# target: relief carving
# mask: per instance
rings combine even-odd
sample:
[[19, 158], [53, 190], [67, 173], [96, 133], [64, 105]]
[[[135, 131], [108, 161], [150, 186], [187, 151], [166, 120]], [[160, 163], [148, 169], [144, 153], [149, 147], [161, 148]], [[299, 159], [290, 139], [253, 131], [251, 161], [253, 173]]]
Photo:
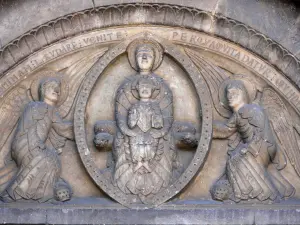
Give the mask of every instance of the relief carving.
[[173, 96], [171, 91], [167, 84], [157, 75], [152, 71], [160, 65], [163, 58], [162, 48], [157, 42], [146, 39], [137, 39], [130, 44], [128, 48], [128, 58], [131, 65], [137, 72], [137, 73], [129, 77], [119, 88], [116, 95], [115, 112], [116, 122], [110, 121], [98, 121], [95, 125], [95, 134], [94, 143], [99, 150], [104, 151], [108, 149], [112, 149], [113, 158], [112, 156], [113, 163], [108, 163], [108, 167], [113, 165], [112, 183], [123, 193], [137, 195], [144, 204], [154, 204], [153, 196], [169, 185], [172, 179], [178, 179], [178, 171], [182, 169], [177, 159], [177, 155], [176, 148], [193, 148], [197, 147], [199, 134], [196, 134], [196, 129], [194, 125], [186, 123], [174, 122], [173, 115]]
[[[223, 201], [230, 199], [237, 202], [244, 200], [256, 199], [262, 201], [280, 199], [286, 197], [290, 197], [294, 194], [295, 190], [288, 180], [283, 177], [280, 172], [287, 164], [286, 159], [281, 147], [287, 147], [287, 145], [282, 146], [283, 140], [277, 139], [287, 135], [293, 135], [295, 134], [286, 132], [289, 126], [292, 130], [292, 125], [287, 123], [288, 117], [281, 115], [283, 104], [278, 95], [270, 89], [266, 89], [262, 92], [256, 91], [250, 83], [237, 78], [225, 80], [220, 89], [220, 101], [229, 106], [233, 113], [229, 119], [225, 122], [214, 121], [213, 130], [213, 137], [223, 139], [230, 138], [228, 145], [228, 158], [225, 173], [212, 188], [211, 192], [214, 199]], [[294, 148], [290, 148], [286, 153], [296, 151], [299, 155], [299, 149]], [[281, 109], [276, 107], [281, 103]], [[292, 139], [292, 144], [295, 144], [295, 139]], [[256, 99], [253, 98], [256, 93]], [[286, 114], [287, 110], [282, 112]]]
[[36, 98], [34, 89], [38, 90], [38, 95], [39, 101], [31, 101], [25, 107], [18, 121], [17, 127], [12, 141], [11, 150], [11, 156], [16, 165], [17, 170], [13, 178], [9, 183], [6, 189], [1, 195], [2, 199], [6, 202], [21, 200], [36, 200], [40, 202], [44, 202], [54, 198], [59, 201], [65, 201], [70, 199], [72, 194], [70, 186], [60, 177], [61, 171], [61, 164], [59, 156], [62, 148], [65, 144], [66, 139], [74, 139], [73, 128], [73, 124], [67, 121], [63, 121], [55, 106], [59, 103], [59, 99], [67, 96], [65, 95], [61, 96], [62, 90], [67, 87], [62, 86], [63, 83], [59, 77], [52, 73], [52, 77], [45, 77], [34, 83], [37, 87], [32, 87], [33, 98]]
[[[60, 154], [67, 140], [74, 140], [73, 128], [76, 136], [72, 154], [80, 157], [76, 162], [80, 172], [84, 171], [91, 184], [100, 196], [102, 191], [123, 205], [134, 208], [154, 207], [167, 201], [187, 187], [196, 185], [202, 196], [220, 201], [231, 200], [236, 202], [255, 201], [266, 203], [296, 196], [299, 186], [289, 178], [290, 167], [298, 177], [300, 173], [299, 116], [300, 108], [299, 91], [277, 70], [246, 50], [224, 40], [195, 31], [169, 27], [145, 26], [146, 32], [141, 32], [140, 27], [130, 26], [91, 31], [55, 43], [26, 59], [3, 76], [0, 104], [0, 121], [3, 134], [0, 138], [0, 158], [5, 160], [0, 162], [0, 174], [6, 175], [0, 178], [0, 192], [3, 200], [7, 202], [26, 199], [43, 202], [53, 198], [60, 201], [66, 201], [81, 187], [68, 184], [62, 177], [62, 166]], [[32, 82], [38, 70], [45, 71], [47, 67], [63, 73], [62, 78], [48, 78], [44, 75]], [[221, 157], [220, 151], [228, 153], [225, 169], [217, 171], [214, 158]], [[213, 177], [210, 181], [202, 180], [205, 173]], [[247, 75], [234, 75], [236, 70], [245, 71]], [[101, 89], [106, 80], [109, 88]], [[192, 109], [196, 111], [192, 116], [187, 115]], [[191, 104], [182, 104], [185, 99]], [[103, 92], [110, 92], [103, 97]], [[28, 70], [30, 62], [33, 67]], [[211, 141], [212, 135], [216, 140]]]
[[[77, 222], [78, 218], [85, 223], [96, 223], [99, 216], [106, 221], [116, 221], [120, 218], [132, 222], [123, 216], [134, 211], [123, 206], [145, 213], [143, 219], [155, 214], [155, 222], [187, 223], [200, 221], [232, 224], [231, 217], [242, 223], [246, 221], [257, 224], [287, 217], [290, 223], [296, 223], [300, 192], [300, 98], [299, 59], [281, 45], [254, 28], [220, 14], [182, 5], [147, 3], [129, 3], [101, 6], [93, 1], [94, 7], [60, 17], [34, 28], [0, 49], [0, 201], [4, 212], [2, 221], [7, 222], [6, 217], [10, 217], [18, 222], [28, 211], [27, 202], [34, 207], [34, 215], [41, 213], [43, 218], [35, 220], [49, 224], [62, 220]], [[165, 217], [164, 213], [174, 211], [192, 216], [186, 220], [185, 216]], [[16, 217], [9, 214], [20, 206], [22, 210]], [[218, 4], [212, 8], [223, 11], [224, 4]], [[83, 212], [93, 211], [93, 217], [87, 218]], [[157, 210], [143, 210], [161, 205]], [[228, 15], [235, 12], [228, 8]], [[139, 220], [134, 214], [132, 221]]]
[[[136, 35], [111, 48], [102, 58], [98, 60], [88, 73], [80, 91], [75, 110], [75, 127], [76, 141], [81, 159], [89, 174], [100, 188], [120, 203], [130, 208], [153, 207], [163, 203], [180, 191], [193, 177], [203, 162], [208, 149], [211, 136], [211, 109], [209, 101], [207, 85], [194, 67], [189, 67], [192, 63], [186, 55], [174, 45], [166, 40], [150, 33], [145, 32]], [[201, 97], [193, 101], [203, 109], [203, 117], [207, 118], [206, 122], [196, 124], [186, 121], [174, 121], [174, 104], [173, 93], [168, 85], [170, 81], [164, 79], [156, 72], [164, 60], [164, 56], [177, 59], [173, 61], [180, 65], [191, 78], [193, 82], [197, 83], [194, 94]], [[102, 85], [109, 76], [113, 76], [111, 64], [120, 60], [124, 63], [120, 72], [129, 65], [135, 70], [134, 74], [125, 72], [132, 71], [131, 67], [118, 77], [119, 81], [114, 94], [108, 95], [115, 104], [110, 106], [114, 112], [113, 120], [97, 120], [96, 118], [109, 118], [110, 115], [98, 113], [107, 111], [97, 107], [98, 116], [90, 116], [89, 112], [94, 111], [93, 102], [99, 98]], [[94, 138], [89, 142], [88, 132], [92, 121], [94, 126]], [[105, 157], [105, 165], [100, 164], [100, 156]], [[188, 155], [184, 159], [177, 154]], [[96, 153], [93, 149], [98, 149], [100, 154]], [[178, 152], [180, 151], [191, 151], [190, 153]], [[195, 112], [196, 116], [196, 122], [199, 113]], [[126, 61], [121, 60], [126, 55]], [[176, 76], [177, 71], [171, 76]], [[197, 147], [201, 142], [201, 148]], [[176, 100], [177, 104], [181, 102]]]
[[[116, 159], [115, 166], [114, 180], [120, 189], [125, 193], [132, 193], [138, 195], [142, 201], [149, 195], [159, 192], [161, 188], [169, 185], [173, 169], [173, 163], [176, 159], [176, 153], [174, 148], [174, 144], [170, 136], [170, 132], [173, 122], [173, 114], [172, 93], [165, 83], [155, 74], [152, 71], [153, 66], [157, 67], [159, 63], [156, 59], [162, 57], [156, 53], [154, 44], [146, 43], [135, 43], [131, 44], [129, 52], [129, 58], [131, 52], [135, 52], [135, 60], [131, 59], [132, 61], [136, 61], [138, 72], [132, 79], [121, 86], [118, 91], [116, 99], [116, 118], [118, 130], [116, 136], [114, 148], [114, 154]], [[156, 60], [156, 65], [153, 64]], [[132, 62], [133, 66], [136, 63]]]
[[[23, 35], [9, 43], [0, 50], [1, 54], [0, 61], [0, 72], [3, 73], [29, 55], [34, 52], [58, 41], [62, 37], [68, 38], [92, 30], [101, 29], [112, 26], [125, 26], [129, 24], [136, 24], [136, 18], [130, 15], [133, 13], [144, 15], [144, 24], [151, 24], [156, 26], [162, 24], [161, 18], [165, 18], [163, 24], [170, 27], [183, 27], [201, 32], [205, 32], [212, 36], [216, 35], [226, 39], [230, 40], [246, 49], [249, 49], [269, 62], [277, 67], [299, 86], [298, 73], [299, 59], [277, 42], [267, 37], [262, 33], [245, 24], [231, 18], [227, 18], [222, 15], [213, 14], [210, 12], [180, 5], [148, 3], [130, 3], [126, 4], [109, 5], [94, 8], [80, 12], [75, 12], [45, 23], [29, 31]], [[117, 41], [127, 36], [126, 33], [110, 31], [108, 33], [92, 38], [93, 44], [100, 42], [111, 41]], [[74, 42], [62, 49], [57, 50], [54, 54], [62, 52], [68, 52], [81, 47], [84, 43], [79, 44]], [[18, 76], [22, 77], [30, 71], [39, 66], [41, 62], [33, 61], [26, 66], [28, 67]], [[69, 29], [55, 29], [55, 23], [62, 23], [62, 27], [66, 27]], [[0, 94], [7, 88], [6, 85], [10, 83], [7, 79], [5, 85], [1, 85]], [[118, 16], [118, 20], [113, 19], [114, 17], [107, 17], [105, 13]], [[188, 41], [186, 34], [181, 37], [181, 41]], [[191, 36], [191, 42], [195, 41], [195, 37]], [[44, 28], [49, 26], [49, 30]], [[22, 54], [19, 54], [21, 49]], [[185, 19], [178, 19], [184, 17]]]

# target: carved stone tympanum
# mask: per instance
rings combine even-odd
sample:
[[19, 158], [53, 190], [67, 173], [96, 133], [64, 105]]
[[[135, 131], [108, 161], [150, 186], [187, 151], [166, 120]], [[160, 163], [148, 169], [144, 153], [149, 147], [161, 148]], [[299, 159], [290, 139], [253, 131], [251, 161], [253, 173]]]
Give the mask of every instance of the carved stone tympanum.
[[[97, 7], [98, 1], [93, 1], [93, 8], [61, 17], [35, 28], [1, 49], [0, 65], [0, 196], [3, 203], [0, 208], [9, 208], [22, 205], [24, 201], [37, 208], [47, 206], [46, 220], [54, 217], [51, 210], [56, 210], [60, 220], [78, 218], [85, 209], [103, 215], [118, 211], [116, 215], [137, 212], [126, 208], [143, 209], [162, 206], [158, 209], [138, 210], [138, 215], [154, 216], [157, 223], [164, 224], [156, 215], [161, 215], [171, 223], [196, 223], [201, 220], [185, 221], [185, 217], [201, 218], [205, 220], [213, 214], [227, 219], [242, 215], [255, 225], [261, 209], [272, 207], [279, 208], [293, 202], [293, 209], [298, 210], [297, 202], [300, 196], [300, 122], [299, 61], [281, 46], [252, 28], [221, 15], [179, 5], [153, 4], [125, 4]], [[80, 219], [87, 223], [100, 223], [95, 217]], [[172, 211], [176, 209], [176, 216], [164, 216]], [[244, 222], [234, 220], [231, 224], [240, 224]], [[199, 5], [209, 1], [194, 1]], [[73, 208], [76, 213], [70, 214], [69, 207]], [[124, 222], [116, 219], [107, 223]], [[248, 208], [238, 212], [247, 203]], [[207, 224], [216, 223], [208, 220]]]

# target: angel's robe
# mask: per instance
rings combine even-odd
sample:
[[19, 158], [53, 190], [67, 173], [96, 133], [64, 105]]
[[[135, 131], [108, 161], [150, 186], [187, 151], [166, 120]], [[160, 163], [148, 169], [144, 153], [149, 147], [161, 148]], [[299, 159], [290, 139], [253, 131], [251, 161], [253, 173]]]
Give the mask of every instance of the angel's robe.
[[278, 150], [268, 119], [263, 110], [258, 104], [246, 104], [232, 115], [225, 125], [215, 124], [214, 132], [214, 136], [220, 138], [228, 136], [228, 134], [237, 133], [236, 140], [231, 142], [229, 145], [229, 158], [226, 165], [227, 178], [233, 189], [233, 196], [230, 197], [236, 201], [245, 200], [251, 198], [256, 198], [261, 201], [269, 199], [274, 200], [279, 194], [278, 186], [285, 187], [286, 194], [291, 187], [287, 180], [278, 174], [269, 174], [270, 164], [277, 164], [282, 163], [280, 155], [281, 154]]
[[65, 145], [65, 137], [72, 139], [73, 135], [73, 125], [68, 122], [64, 122], [61, 118], [56, 108], [43, 102], [30, 102], [26, 107], [21, 117], [19, 118], [18, 125], [12, 144], [12, 157], [16, 162], [18, 169], [16, 176], [8, 187], [6, 191], [13, 200], [24, 199], [29, 199], [42, 201], [46, 201], [54, 197], [54, 186], [61, 174], [61, 164], [57, 150]]

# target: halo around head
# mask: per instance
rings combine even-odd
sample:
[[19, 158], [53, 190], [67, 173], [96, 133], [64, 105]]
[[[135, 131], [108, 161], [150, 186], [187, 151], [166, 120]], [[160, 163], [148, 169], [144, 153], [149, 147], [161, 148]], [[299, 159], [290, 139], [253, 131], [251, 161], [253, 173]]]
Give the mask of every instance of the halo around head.
[[50, 78], [54, 78], [59, 80], [61, 84], [59, 100], [58, 101], [57, 106], [59, 106], [63, 104], [67, 98], [68, 97], [69, 87], [65, 80], [62, 77], [62, 75], [56, 72], [52, 71], [42, 71], [41, 73], [37, 75], [36, 80], [35, 78], [31, 84], [31, 90], [30, 88], [31, 95], [34, 101], [40, 101], [39, 96], [39, 91], [40, 85], [48, 79]]
[[163, 49], [161, 45], [159, 43], [152, 39], [148, 38], [138, 38], [130, 43], [127, 49], [128, 55], [128, 59], [133, 69], [138, 70], [138, 68], [136, 60], [136, 52], [139, 47], [145, 45], [149, 46], [153, 49], [154, 53], [154, 61], [152, 69], [153, 70], [157, 69], [160, 65], [162, 61], [163, 57]]
[[255, 85], [251, 82], [250, 78], [244, 75], [236, 74], [238, 75], [233, 75], [233, 76], [223, 81], [220, 86], [218, 96], [219, 94], [219, 100], [221, 105], [225, 108], [230, 110], [229, 103], [228, 105], [228, 100], [226, 94], [226, 89], [228, 85], [234, 81], [236, 81], [238, 80], [242, 82], [248, 94], [249, 99], [249, 103], [253, 102], [256, 96], [256, 92], [257, 92]]
[[132, 82], [131, 87], [132, 92], [133, 96], [137, 99], [139, 99], [138, 89], [139, 81], [144, 79], [145, 80], [149, 80], [152, 84], [153, 82], [154, 87], [153, 88], [153, 92], [151, 98], [154, 99], [158, 96], [161, 90], [161, 86], [157, 81], [157, 80], [150, 76], [142, 76], [138, 79], [136, 79]]

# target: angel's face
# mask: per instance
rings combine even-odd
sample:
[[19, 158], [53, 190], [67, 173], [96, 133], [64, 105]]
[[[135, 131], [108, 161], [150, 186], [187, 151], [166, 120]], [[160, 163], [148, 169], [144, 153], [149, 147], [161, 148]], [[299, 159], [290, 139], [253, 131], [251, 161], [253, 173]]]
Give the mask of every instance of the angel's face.
[[230, 88], [228, 89], [227, 90], [227, 97], [229, 105], [232, 109], [235, 109], [240, 106], [244, 104], [244, 100], [242, 90], [235, 88]]
[[60, 93], [60, 83], [56, 82], [52, 82], [45, 86], [44, 100], [45, 102], [55, 104], [58, 102]]
[[151, 71], [153, 66], [154, 60], [154, 54], [153, 50], [144, 48], [146, 49], [141, 49], [137, 51], [136, 58], [138, 67], [140, 71], [144, 71], [147, 72]]

